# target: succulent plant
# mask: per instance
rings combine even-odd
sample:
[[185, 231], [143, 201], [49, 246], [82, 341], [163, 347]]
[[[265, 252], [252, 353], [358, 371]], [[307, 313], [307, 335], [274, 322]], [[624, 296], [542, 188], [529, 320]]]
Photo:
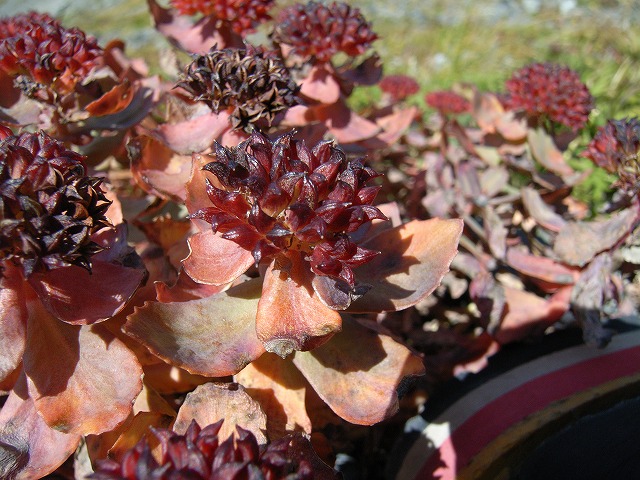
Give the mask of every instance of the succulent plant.
[[268, 12], [273, 6], [276, 0], [171, 0], [171, 5], [183, 15], [188, 15], [201, 14], [207, 16], [213, 16], [218, 20], [230, 23], [234, 31], [239, 34], [244, 34], [249, 33], [259, 24], [271, 18]]

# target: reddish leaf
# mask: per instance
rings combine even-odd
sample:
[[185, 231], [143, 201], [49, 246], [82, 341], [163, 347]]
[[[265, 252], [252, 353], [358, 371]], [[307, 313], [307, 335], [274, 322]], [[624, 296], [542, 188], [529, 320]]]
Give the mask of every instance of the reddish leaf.
[[352, 423], [364, 425], [371, 425], [390, 417], [398, 410], [398, 391], [405, 380], [410, 377], [424, 374], [424, 367], [420, 358], [405, 347], [386, 335], [379, 334], [348, 318], [344, 318], [343, 331], [333, 336], [329, 342], [309, 352], [296, 352], [293, 361], [321, 398], [342, 418]]
[[258, 337], [263, 343], [266, 350], [277, 354], [284, 358], [295, 350], [306, 350], [314, 348], [328, 340], [331, 335], [340, 329], [341, 321], [339, 313], [327, 307], [316, 295], [311, 284], [312, 275], [300, 252], [292, 252], [284, 258], [276, 258], [266, 271], [256, 321], [256, 329]]
[[579, 276], [579, 269], [566, 266], [553, 260], [550, 258], [529, 254], [515, 248], [510, 248], [507, 252], [506, 259], [507, 263], [513, 268], [523, 274], [556, 285], [573, 285]]
[[212, 285], [223, 285], [231, 282], [244, 273], [255, 261], [251, 253], [234, 242], [223, 238], [210, 231], [194, 234], [188, 241], [190, 252], [188, 256], [183, 262], [185, 272], [196, 282]]
[[372, 285], [371, 290], [351, 305], [348, 310], [355, 312], [375, 312], [400, 310], [414, 305], [432, 292], [440, 283], [457, 251], [458, 242], [463, 229], [463, 221], [456, 219], [449, 220], [432, 219], [423, 221], [413, 221], [398, 227], [385, 231], [363, 244], [367, 249], [383, 252], [369, 262], [356, 269], [356, 277]]
[[20, 365], [25, 346], [27, 314], [23, 286], [24, 282], [20, 271], [9, 262], [3, 262], [1, 265], [3, 270], [0, 280], [0, 383], [8, 378]]
[[22, 376], [14, 389], [10, 394], [0, 412], [0, 472], [2, 478], [20, 480], [30, 480], [44, 477], [53, 471], [65, 461], [76, 450], [82, 436], [75, 434], [66, 434], [48, 427], [35, 408], [34, 403], [28, 396], [24, 376]]
[[370, 138], [378, 134], [382, 130], [379, 126], [372, 122], [352, 112], [344, 102], [341, 101], [335, 104], [315, 108], [318, 118], [325, 122], [331, 135], [335, 138], [338, 143], [353, 143]]
[[494, 257], [498, 259], [503, 259], [506, 251], [506, 242], [508, 231], [499, 216], [491, 206], [486, 206], [484, 209], [484, 228], [490, 250]]
[[219, 139], [231, 126], [228, 113], [224, 112], [219, 113], [207, 112], [206, 113], [179, 123], [169, 123], [161, 125], [156, 129], [151, 131], [150, 135], [162, 142], [170, 149], [175, 152], [184, 155], [202, 152], [211, 147], [214, 140]]
[[136, 308], [134, 314], [130, 315], [124, 327], [124, 331], [144, 345], [156, 355], [168, 362], [195, 374], [213, 377], [221, 377], [236, 373], [264, 353], [264, 349], [255, 332], [255, 321], [261, 285], [259, 278], [242, 283], [222, 293], [206, 298], [177, 303], [166, 303], [148, 302], [141, 308]]
[[244, 386], [251, 397], [257, 400], [267, 414], [267, 429], [271, 439], [278, 438], [288, 432], [299, 431], [310, 433], [312, 426], [305, 407], [306, 392], [308, 385], [305, 379], [290, 361], [282, 359], [275, 354], [267, 353], [247, 366], [235, 376], [236, 381]]
[[387, 146], [391, 145], [398, 141], [401, 136], [409, 127], [418, 114], [418, 110], [417, 107], [411, 107], [399, 110], [398, 110], [386, 116], [374, 119], [376, 123], [383, 131], [375, 137]]
[[583, 266], [593, 259], [596, 254], [613, 247], [627, 235], [638, 221], [638, 207], [632, 207], [615, 213], [609, 220], [588, 222], [568, 222], [558, 235], [554, 247], [554, 251], [562, 260], [571, 265]]
[[150, 137], [142, 136], [129, 142], [128, 149], [131, 162], [131, 169], [136, 182], [148, 192], [166, 199], [172, 199], [178, 201], [184, 200], [186, 196], [185, 185], [191, 175], [192, 161], [191, 156], [178, 155], [160, 142]]
[[160, 282], [155, 283], [157, 301], [162, 303], [183, 302], [196, 299], [209, 297], [224, 290], [226, 285], [219, 286], [203, 284], [194, 282], [182, 269], [178, 275], [177, 282], [171, 287], [164, 283]]
[[330, 65], [323, 63], [319, 63], [311, 68], [306, 76], [302, 81], [300, 93], [312, 99], [324, 104], [334, 104], [339, 100], [341, 93], [340, 86]]
[[283, 118], [281, 122], [281, 126], [294, 127], [302, 127], [307, 125], [315, 120], [314, 110], [312, 108], [302, 105], [294, 105], [286, 110]]
[[88, 104], [84, 109], [93, 116], [101, 116], [116, 113], [121, 111], [130, 105], [138, 86], [126, 81], [116, 85], [110, 90], [99, 98]]
[[238, 47], [243, 47], [242, 38], [229, 29], [220, 31], [216, 27], [217, 19], [212, 16], [205, 16], [194, 25], [189, 17], [177, 15], [174, 11], [160, 7], [155, 0], [147, 0], [157, 30], [176, 46], [189, 53], [202, 54], [206, 53], [215, 45], [218, 49]]
[[528, 212], [539, 224], [548, 229], [555, 232], [558, 232], [568, 223], [559, 215], [546, 203], [535, 189], [527, 187], [523, 187], [521, 191], [523, 203]]
[[543, 167], [552, 172], [562, 175], [572, 175], [574, 171], [565, 161], [561, 152], [555, 145], [553, 140], [542, 128], [529, 130], [527, 136], [529, 146], [533, 156]]
[[267, 440], [264, 432], [266, 428], [266, 416], [259, 404], [248, 395], [243, 386], [235, 383], [208, 383], [198, 387], [192, 392], [188, 394], [178, 413], [173, 429], [177, 433], [184, 434], [194, 418], [199, 425], [204, 426], [212, 424], [220, 420], [225, 419], [217, 437], [222, 441], [234, 433], [237, 425], [253, 433], [259, 444], [264, 444]]
[[53, 318], [35, 298], [28, 302], [29, 311], [27, 345], [23, 362], [30, 394], [39, 413], [51, 427], [63, 432], [78, 434], [100, 433], [114, 428], [130, 414], [133, 401], [142, 388], [141, 378], [142, 370], [135, 356], [123, 343], [99, 326], [80, 326], [70, 325]]
[[85, 131], [92, 130], [120, 130], [130, 128], [142, 121], [152, 109], [157, 100], [159, 88], [158, 80], [154, 78], [146, 81], [146, 85], [140, 84], [140, 86], [133, 89], [131, 93], [132, 98], [127, 106], [117, 111], [99, 116], [92, 116], [88, 118], [81, 124], [77, 127]]

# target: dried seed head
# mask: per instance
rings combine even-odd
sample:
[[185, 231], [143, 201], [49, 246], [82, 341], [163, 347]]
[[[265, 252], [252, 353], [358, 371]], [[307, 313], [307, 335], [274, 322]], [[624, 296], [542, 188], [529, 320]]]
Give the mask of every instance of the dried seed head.
[[400, 101], [418, 92], [420, 87], [417, 81], [411, 77], [404, 75], [390, 75], [384, 77], [379, 84], [380, 89], [391, 97], [395, 101]]
[[617, 173], [619, 179], [616, 183], [619, 187], [633, 195], [637, 194], [640, 190], [640, 122], [638, 118], [629, 118], [620, 120], [609, 120], [606, 126], [600, 128], [594, 138], [582, 155], [612, 173]]
[[545, 116], [550, 120], [566, 126], [575, 131], [579, 130], [586, 124], [589, 114], [593, 107], [593, 99], [585, 84], [581, 81], [577, 73], [565, 66], [547, 63], [536, 63], [527, 66], [516, 72], [506, 83], [508, 94], [507, 104], [509, 108], [516, 110], [523, 110], [533, 117]]
[[76, 28], [65, 29], [58, 21], [47, 15], [32, 12], [1, 19], [0, 24], [0, 69], [12, 76], [23, 76], [22, 83], [40, 85], [51, 88], [58, 94], [69, 94], [101, 61], [103, 53], [94, 37], [88, 37], [80, 30]]
[[335, 53], [342, 52], [350, 56], [357, 56], [364, 53], [378, 37], [371, 29], [371, 25], [365, 19], [358, 9], [354, 8], [343, 2], [334, 2], [328, 5], [313, 1], [305, 5], [297, 4], [284, 9], [279, 16], [277, 24], [272, 37], [276, 42], [293, 47], [294, 53], [302, 57], [314, 57], [321, 62], [329, 62]]
[[203, 167], [217, 178], [217, 185], [208, 182], [207, 193], [213, 205], [194, 213], [191, 217], [203, 219], [210, 223], [214, 231], [221, 232], [223, 237], [235, 242], [252, 253], [257, 264], [264, 258], [292, 249], [304, 252], [312, 270], [317, 274], [343, 280], [353, 287], [355, 283], [353, 268], [368, 262], [378, 253], [361, 247], [353, 242], [348, 235], [374, 219], [387, 219], [378, 209], [371, 205], [380, 187], [365, 185], [369, 180], [379, 175], [360, 160], [349, 161], [343, 152], [333, 146], [331, 142], [321, 142], [310, 150], [304, 143], [292, 139], [292, 132], [273, 141], [258, 132], [236, 147], [226, 148], [216, 144], [212, 162]]
[[271, 18], [268, 12], [273, 6], [276, 0], [171, 0], [172, 6], [178, 10], [181, 14], [188, 15], [200, 14], [213, 16], [222, 21], [229, 23], [234, 31], [240, 35], [244, 35], [252, 32], [257, 25]]
[[151, 429], [160, 444], [159, 458], [154, 457], [146, 441], [142, 440], [133, 449], [126, 452], [120, 462], [108, 459], [99, 461], [96, 471], [87, 478], [95, 480], [147, 480], [151, 479], [200, 480], [268, 479], [273, 480], [310, 480], [316, 477], [317, 470], [322, 469], [323, 478], [332, 478], [327, 472], [329, 468], [324, 465], [317, 467], [319, 459], [313, 452], [309, 441], [300, 434], [288, 435], [265, 446], [259, 446], [254, 435], [238, 426], [236, 435], [221, 442], [218, 434], [223, 420], [201, 429], [194, 420], [184, 435], [163, 429]]
[[37, 134], [25, 133], [18, 136], [9, 135], [3, 130], [4, 139], [0, 140], [0, 261], [10, 261], [21, 266], [26, 278], [35, 271], [41, 271], [71, 265], [76, 265], [90, 270], [90, 256], [102, 249], [89, 238], [95, 231], [110, 225], [104, 214], [110, 204], [100, 186], [102, 179], [85, 176], [84, 156], [66, 149], [63, 144], [52, 139], [43, 132]]
[[207, 55], [196, 55], [177, 85], [183, 88], [197, 100], [205, 101], [215, 112], [231, 109], [231, 121], [234, 128], [243, 128], [249, 131], [255, 126], [271, 125], [277, 113], [282, 111], [297, 103], [296, 94], [298, 87], [291, 77], [289, 70], [284, 66], [279, 56], [274, 52], [247, 44], [245, 49], [235, 49], [211, 50]]
[[428, 93], [425, 97], [425, 100], [428, 105], [437, 110], [444, 115], [455, 115], [468, 112], [471, 110], [471, 103], [464, 97], [452, 91], [437, 91]]

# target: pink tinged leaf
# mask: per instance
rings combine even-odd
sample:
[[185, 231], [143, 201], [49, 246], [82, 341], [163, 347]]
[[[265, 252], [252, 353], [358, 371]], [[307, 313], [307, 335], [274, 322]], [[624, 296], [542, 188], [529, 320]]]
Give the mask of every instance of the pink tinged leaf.
[[509, 182], [509, 173], [506, 169], [499, 167], [490, 167], [479, 173], [479, 181], [481, 189], [486, 198], [492, 198], [498, 195], [505, 187]]
[[330, 65], [323, 63], [319, 63], [310, 69], [306, 78], [302, 80], [302, 84], [300, 90], [300, 94], [324, 104], [335, 104], [339, 99], [341, 94], [340, 85], [335, 77], [335, 73]]
[[286, 432], [299, 431], [311, 433], [312, 426], [305, 405], [306, 392], [308, 384], [304, 378], [290, 361], [282, 359], [275, 354], [267, 353], [247, 366], [235, 376], [235, 380], [245, 387], [250, 396], [257, 400], [267, 414], [267, 429], [271, 439], [283, 436]]
[[496, 124], [498, 121], [505, 113], [503, 106], [495, 95], [488, 93], [477, 93], [474, 98], [473, 111], [473, 115], [480, 128], [486, 133], [496, 133]]
[[557, 322], [569, 308], [569, 295], [572, 286], [565, 286], [556, 294], [546, 299], [537, 296], [529, 292], [507, 287], [503, 288], [507, 306], [505, 315], [499, 327], [494, 336], [500, 344], [504, 344], [524, 339], [531, 336], [540, 335], [550, 326]]
[[552, 138], [542, 129], [529, 129], [527, 136], [528, 143], [534, 158], [544, 167], [550, 171], [559, 175], [568, 176], [574, 174], [574, 170], [566, 163], [561, 152], [556, 146]]
[[[303, 127], [315, 121], [315, 115], [313, 109], [303, 105], [294, 105], [286, 110], [280, 125], [291, 127]], [[306, 136], [302, 136], [302, 138], [307, 138]]]
[[157, 301], [162, 303], [183, 302], [195, 299], [205, 298], [222, 291], [227, 287], [225, 285], [217, 286], [198, 283], [194, 281], [181, 269], [175, 285], [169, 286], [165, 283], [159, 282], [155, 282], [156, 295]]
[[75, 450], [80, 442], [81, 436], [77, 434], [66, 434], [50, 428], [45, 422], [36, 409], [33, 401], [28, 395], [24, 376], [21, 376], [15, 388], [9, 395], [0, 413], [0, 477], [4, 479], [27, 480], [44, 477], [60, 466]]
[[130, 94], [132, 97], [131, 101], [123, 108], [113, 113], [106, 114], [99, 116], [92, 116], [86, 119], [82, 125], [82, 129], [86, 131], [93, 130], [121, 130], [130, 128], [136, 125], [143, 120], [152, 109], [158, 98], [159, 85], [157, 79], [148, 81], [148, 85], [136, 84]]
[[179, 48], [189, 53], [202, 54], [207, 53], [214, 44], [218, 49], [229, 48], [239, 48], [243, 46], [242, 38], [230, 29], [220, 30], [216, 28], [217, 18], [213, 16], [205, 16], [194, 25], [189, 17], [176, 14], [175, 11], [160, 7], [155, 0], [147, 0], [156, 28], [162, 34], [173, 44]]
[[167, 362], [184, 369], [191, 373], [212, 377], [220, 377], [235, 374], [266, 351], [255, 334], [255, 321], [261, 285], [258, 278], [240, 284], [222, 293], [206, 298], [177, 303], [147, 303], [129, 316], [124, 328], [125, 333], [135, 338], [153, 353]]
[[510, 142], [522, 142], [527, 136], [528, 129], [525, 119], [516, 118], [514, 112], [507, 112], [498, 118], [495, 125], [497, 132]]
[[164, 124], [149, 133], [175, 152], [184, 155], [190, 155], [195, 152], [201, 152], [209, 148], [215, 140], [222, 136], [225, 132], [231, 128], [228, 113], [224, 112], [218, 113], [208, 112], [199, 116], [174, 124]]
[[193, 420], [203, 427], [217, 422], [221, 419], [225, 420], [218, 434], [221, 442], [235, 432], [237, 425], [254, 434], [259, 444], [265, 444], [267, 439], [264, 433], [266, 429], [266, 416], [258, 403], [250, 397], [243, 386], [236, 383], [208, 383], [198, 387], [192, 392], [188, 394], [178, 413], [173, 430], [179, 434], [184, 434]]
[[223, 285], [233, 281], [245, 272], [255, 261], [250, 251], [243, 248], [233, 241], [227, 240], [209, 230], [205, 232], [197, 233], [188, 239], [190, 253], [183, 262], [184, 271], [196, 282], [211, 285]]
[[555, 232], [559, 232], [568, 223], [550, 207], [541, 197], [537, 190], [529, 187], [523, 187], [521, 190], [523, 204], [531, 217], [539, 224], [548, 229]]
[[558, 235], [554, 247], [554, 252], [559, 256], [561, 260], [571, 265], [584, 266], [597, 254], [613, 247], [627, 236], [638, 221], [639, 212], [635, 206], [616, 213], [606, 220], [589, 222], [568, 222]]
[[484, 227], [489, 247], [495, 258], [502, 259], [504, 258], [506, 251], [506, 242], [508, 231], [504, 225], [502, 220], [491, 206], [486, 206], [484, 209]]
[[293, 251], [285, 257], [276, 257], [266, 271], [256, 319], [256, 330], [258, 337], [263, 343], [267, 351], [277, 354], [284, 358], [295, 350], [309, 350], [327, 341], [330, 336], [341, 329], [341, 318], [339, 313], [327, 307], [316, 295], [311, 284], [313, 276], [301, 253]]
[[329, 342], [309, 352], [296, 352], [293, 362], [319, 395], [337, 415], [349, 422], [362, 425], [371, 425], [391, 417], [398, 409], [398, 392], [403, 389], [405, 381], [412, 377], [424, 374], [424, 367], [421, 359], [407, 348], [386, 335], [380, 334], [349, 318], [345, 318], [342, 332], [335, 334]]
[[579, 269], [575, 267], [568, 267], [549, 258], [526, 253], [519, 249], [511, 248], [507, 250], [506, 261], [512, 268], [525, 275], [556, 285], [569, 285], [574, 284], [579, 276]]
[[417, 107], [408, 107], [410, 108], [401, 109], [383, 117], [376, 118], [375, 122], [382, 130], [375, 138], [380, 141], [386, 146], [391, 145], [398, 141], [401, 136], [409, 127], [418, 114], [418, 110]]
[[48, 311], [57, 318], [68, 323], [78, 325], [90, 324], [102, 321], [112, 317], [121, 311], [131, 297], [146, 278], [146, 270], [138, 268], [130, 268], [118, 264], [93, 259], [91, 274], [81, 267], [73, 266], [65, 267], [31, 275], [29, 282]]
[[403, 225], [383, 232], [362, 245], [366, 249], [383, 252], [371, 261], [356, 269], [356, 277], [373, 286], [363, 297], [350, 304], [349, 311], [358, 312], [376, 312], [401, 310], [414, 305], [431, 293], [440, 283], [457, 252], [458, 243], [464, 223], [459, 219], [444, 220], [439, 218], [421, 221], [413, 221]]
[[0, 280], [0, 382], [5, 380], [19, 367], [25, 347], [27, 312], [23, 287], [24, 282], [18, 268], [5, 261], [2, 265], [3, 271]]
[[126, 419], [131, 412], [132, 404], [142, 387], [142, 370], [134, 354], [119, 340], [100, 326], [77, 326], [58, 321], [47, 312], [37, 300], [28, 302], [29, 313], [27, 343], [23, 363], [30, 395], [39, 413], [51, 428], [67, 433], [80, 434], [95, 434], [113, 429]]
[[364, 140], [372, 137], [378, 134], [381, 130], [379, 126], [372, 122], [352, 112], [344, 102], [340, 101], [338, 103], [315, 108], [318, 117], [327, 125], [329, 132], [335, 139], [339, 143], [352, 143]]
[[186, 198], [185, 185], [189, 179], [191, 171], [191, 156], [177, 155], [170, 149], [157, 140], [150, 137], [141, 136], [129, 142], [128, 150], [131, 161], [131, 168], [135, 181], [146, 191], [166, 199], [172, 199], [178, 201], [182, 201]]

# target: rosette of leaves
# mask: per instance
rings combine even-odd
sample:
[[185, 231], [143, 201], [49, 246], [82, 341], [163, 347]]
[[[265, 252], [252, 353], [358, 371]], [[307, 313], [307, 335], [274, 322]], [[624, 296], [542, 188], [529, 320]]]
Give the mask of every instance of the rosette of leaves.
[[141, 440], [136, 446], [124, 453], [120, 461], [108, 459], [99, 461], [96, 471], [86, 478], [97, 480], [145, 480], [153, 478], [231, 480], [236, 478], [286, 480], [337, 479], [338, 475], [316, 455], [309, 441], [302, 434], [290, 435], [260, 446], [253, 433], [238, 426], [236, 434], [225, 439], [218, 436], [224, 419], [201, 429], [194, 419], [184, 434], [179, 434], [170, 430], [152, 428], [151, 433], [159, 445], [159, 452], [154, 454], [146, 439]]
[[[1, 473], [8, 478], [39, 478], [53, 471], [76, 449], [82, 436], [111, 430], [126, 419], [141, 388], [141, 368], [134, 354], [102, 324], [122, 310], [129, 299], [145, 280], [146, 272], [134, 251], [126, 244], [126, 227], [122, 224], [114, 226], [108, 219], [110, 214], [120, 218], [121, 213], [110, 210], [100, 179], [86, 175], [85, 158], [41, 132], [13, 135], [8, 128], [1, 127], [0, 151], [0, 390], [10, 392], [0, 412]], [[115, 376], [113, 364], [123, 369]]]
[[216, 19], [222, 22], [227, 22], [236, 33], [243, 36], [254, 31], [255, 27], [261, 23], [271, 18], [268, 13], [275, 3], [274, 0], [171, 0], [171, 5], [183, 15], [188, 15], [201, 14], [207, 16], [212, 16]]
[[196, 55], [177, 85], [183, 88], [197, 101], [203, 101], [215, 112], [229, 111], [232, 128], [241, 128], [249, 131], [256, 127], [271, 126], [276, 114], [284, 111], [297, 103], [296, 93], [299, 89], [276, 52], [246, 44], [246, 48], [240, 49], [230, 48], [221, 50], [213, 49], [205, 55]]
[[257, 386], [271, 377], [277, 402], [287, 405], [287, 420], [265, 400], [266, 415], [285, 430], [297, 423], [308, 433], [312, 430], [304, 400], [304, 391], [313, 390], [342, 418], [358, 424], [373, 424], [393, 414], [398, 408], [396, 388], [403, 380], [423, 372], [420, 359], [369, 321], [353, 319], [350, 313], [392, 311], [408, 308], [428, 295], [439, 283], [454, 255], [461, 226], [458, 220], [432, 220], [392, 226], [372, 203], [379, 187], [367, 184], [378, 175], [360, 160], [352, 160], [330, 143], [322, 142], [311, 149], [288, 133], [273, 141], [258, 132], [235, 148], [216, 145], [211, 156], [196, 155], [192, 177], [187, 185], [187, 206], [198, 232], [189, 239], [190, 254], [183, 262], [184, 272], [197, 283], [229, 287], [214, 295], [184, 295], [180, 285], [162, 287], [164, 302], [147, 303], [128, 317], [125, 331], [167, 362], [203, 376], [218, 377], [237, 374], [238, 383]]

